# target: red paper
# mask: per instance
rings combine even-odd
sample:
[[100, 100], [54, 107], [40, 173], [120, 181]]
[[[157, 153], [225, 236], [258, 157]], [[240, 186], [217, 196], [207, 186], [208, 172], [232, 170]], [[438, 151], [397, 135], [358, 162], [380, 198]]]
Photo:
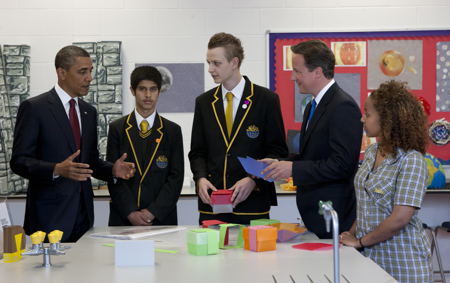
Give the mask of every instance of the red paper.
[[218, 191], [213, 191], [211, 195], [211, 203], [214, 204], [232, 204], [231, 199], [233, 191], [227, 190], [216, 190]]
[[293, 245], [292, 247], [296, 249], [305, 250], [315, 251], [319, 250], [323, 251], [324, 250], [330, 250], [334, 247], [333, 246], [332, 244], [322, 243], [300, 243], [302, 244]]
[[217, 225], [222, 224], [226, 224], [226, 222], [224, 222], [217, 220], [203, 220], [202, 223], [202, 228], [209, 228], [209, 226]]

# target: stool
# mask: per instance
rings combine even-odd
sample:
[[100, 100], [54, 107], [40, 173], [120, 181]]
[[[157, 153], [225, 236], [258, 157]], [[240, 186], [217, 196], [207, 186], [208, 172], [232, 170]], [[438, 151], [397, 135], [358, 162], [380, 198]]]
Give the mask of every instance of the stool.
[[440, 274], [441, 280], [434, 280], [434, 282], [442, 282], [446, 283], [445, 274], [444, 269], [443, 271], [442, 261], [437, 240], [436, 241], [437, 232], [440, 227], [436, 227], [436, 228], [433, 232], [433, 229], [427, 225], [428, 224], [423, 223], [423, 228], [428, 232], [427, 234], [431, 235], [431, 255], [433, 259], [434, 250], [435, 252], [436, 250], [436, 257], [438, 265], [439, 270], [438, 271], [434, 271], [434, 267], [433, 270], [433, 276], [434, 274], [435, 273], [439, 273]]
[[[435, 273], [440, 273], [441, 275], [442, 281], [435, 281], [438, 282], [446, 282], [445, 279], [445, 274], [446, 274], [450, 273], [450, 270], [444, 270], [442, 266], [441, 254], [440, 254], [439, 250], [438, 239], [437, 241], [439, 231], [443, 230], [444, 231], [448, 233], [450, 232], [450, 221], [446, 221], [448, 222], [442, 222], [442, 225], [437, 227], [434, 229], [435, 239], [436, 254], [437, 260], [438, 258], [439, 271], [435, 271]], [[440, 260], [441, 262], [440, 264], [439, 262]], [[432, 250], [431, 250], [432, 252], [434, 251]]]

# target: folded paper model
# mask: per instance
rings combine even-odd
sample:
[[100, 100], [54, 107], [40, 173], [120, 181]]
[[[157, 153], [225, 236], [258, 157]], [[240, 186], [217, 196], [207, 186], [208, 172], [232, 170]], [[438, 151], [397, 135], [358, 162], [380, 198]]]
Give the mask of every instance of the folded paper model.
[[216, 190], [218, 191], [213, 191], [211, 197], [212, 208], [214, 213], [229, 213], [233, 212], [233, 208], [232, 204], [231, 199], [233, 192], [234, 191], [226, 190]]
[[191, 230], [187, 232], [187, 237], [188, 253], [192, 255], [202, 256], [207, 255], [217, 254], [219, 251], [219, 230], [204, 228], [197, 229]]
[[[203, 220], [202, 223], [202, 228], [208, 228], [213, 229], [220, 230], [220, 224], [226, 224], [228, 223], [217, 220]], [[224, 245], [228, 245], [228, 231], [227, 229], [224, 240]]]
[[278, 229], [278, 237], [277, 242], [286, 242], [291, 240], [307, 232], [307, 230], [305, 227], [301, 227], [299, 224], [293, 223], [274, 223], [269, 225], [275, 227]]
[[243, 230], [244, 226], [239, 224], [230, 224], [226, 223], [228, 224], [219, 224], [220, 228], [220, 235], [219, 248], [222, 249], [243, 248], [244, 244], [243, 235]]
[[258, 252], [275, 250], [276, 248], [277, 232], [277, 228], [270, 226], [251, 226], [243, 229], [244, 249]]
[[22, 258], [21, 253], [25, 251], [26, 241], [24, 229], [20, 226], [4, 226], [3, 229], [4, 240], [3, 247], [3, 252], [4, 262], [17, 262]]
[[279, 220], [271, 219], [255, 219], [250, 221], [250, 226], [265, 226], [273, 224], [280, 223], [280, 221]]

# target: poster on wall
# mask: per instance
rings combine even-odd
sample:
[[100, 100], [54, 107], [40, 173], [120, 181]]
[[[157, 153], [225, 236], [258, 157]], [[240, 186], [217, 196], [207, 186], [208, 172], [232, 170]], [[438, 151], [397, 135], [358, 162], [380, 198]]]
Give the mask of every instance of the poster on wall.
[[161, 90], [161, 95], [158, 101], [158, 112], [163, 113], [167, 113], [194, 112], [195, 101], [196, 97], [204, 92], [204, 63], [151, 63], [145, 64], [141, 63], [136, 65], [136, 67], [147, 65], [156, 67], [162, 75], [163, 80]]
[[[346, 32], [290, 33], [268, 33], [268, 75], [270, 89], [279, 94], [290, 152], [298, 152], [299, 136], [304, 109], [311, 99], [311, 95], [300, 93], [296, 84], [291, 79], [292, 65], [291, 61], [292, 55], [290, 47], [302, 41], [317, 39], [324, 41], [334, 53], [336, 58], [335, 79], [338, 84], [353, 97], [362, 110], [366, 99], [381, 83], [390, 80], [397, 80], [407, 82], [411, 92], [415, 94], [422, 103], [428, 115], [430, 141], [427, 151], [434, 156], [444, 165], [450, 165], [450, 30], [426, 30], [420, 31]], [[363, 154], [367, 146], [375, 141], [364, 136], [361, 150]]]

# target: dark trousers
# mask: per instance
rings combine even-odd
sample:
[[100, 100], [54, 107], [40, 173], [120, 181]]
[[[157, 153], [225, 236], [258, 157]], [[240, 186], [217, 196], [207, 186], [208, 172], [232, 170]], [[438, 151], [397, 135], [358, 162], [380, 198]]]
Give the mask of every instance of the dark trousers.
[[79, 207], [75, 224], [71, 234], [64, 243], [65, 242], [77, 242], [91, 227], [90, 228], [90, 223], [83, 197], [81, 195], [80, 200]]

